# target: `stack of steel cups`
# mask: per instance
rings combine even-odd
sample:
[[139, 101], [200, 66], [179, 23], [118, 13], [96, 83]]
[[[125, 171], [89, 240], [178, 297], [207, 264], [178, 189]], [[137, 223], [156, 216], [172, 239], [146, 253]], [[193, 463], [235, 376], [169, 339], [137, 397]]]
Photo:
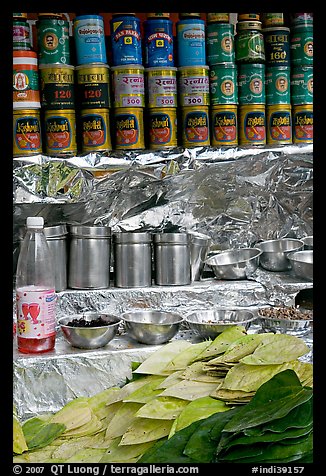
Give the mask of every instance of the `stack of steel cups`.
[[73, 156], [77, 154], [76, 131], [76, 123], [74, 89], [74, 67], [70, 63], [69, 23], [61, 13], [38, 13], [38, 19], [36, 23], [37, 33], [39, 68], [41, 88], [41, 97], [43, 132], [45, 147], [44, 151], [47, 155], [60, 157]]
[[74, 33], [76, 57], [76, 86], [78, 110], [78, 130], [81, 132], [78, 136], [80, 149], [82, 153], [98, 152], [102, 153], [106, 153], [112, 150], [111, 139], [110, 116], [110, 81], [109, 66], [107, 62], [104, 22], [102, 16], [98, 15], [77, 15], [74, 20]]
[[27, 13], [14, 13], [13, 16], [13, 156], [18, 157], [42, 153], [42, 145], [40, 111], [41, 107], [40, 98], [37, 53], [32, 50], [30, 27], [27, 21]]
[[237, 66], [235, 62], [234, 33], [234, 27], [229, 20], [229, 13], [207, 13], [206, 49], [207, 53], [207, 62], [209, 66], [209, 78], [210, 98], [211, 110], [210, 108], [211, 146], [233, 146], [238, 144], [238, 121], [237, 117], [238, 99], [237, 72]]
[[133, 13], [114, 13], [110, 22], [110, 30], [112, 61], [112, 81], [114, 117], [114, 126], [115, 148], [127, 150], [141, 149], [145, 149], [144, 134], [145, 83], [144, 78], [144, 67], [142, 63], [142, 42], [140, 24], [140, 19]]
[[209, 111], [210, 99], [209, 88], [209, 67], [206, 63], [206, 40], [205, 21], [200, 18], [200, 13], [179, 13], [179, 20], [176, 24], [177, 42], [178, 86], [179, 122], [181, 126], [178, 130], [180, 144], [184, 147], [189, 148], [201, 146], [210, 146]]
[[313, 13], [294, 13], [291, 18], [291, 36], [290, 40], [291, 58], [291, 99], [293, 114], [293, 142], [298, 144], [303, 143], [313, 143]]

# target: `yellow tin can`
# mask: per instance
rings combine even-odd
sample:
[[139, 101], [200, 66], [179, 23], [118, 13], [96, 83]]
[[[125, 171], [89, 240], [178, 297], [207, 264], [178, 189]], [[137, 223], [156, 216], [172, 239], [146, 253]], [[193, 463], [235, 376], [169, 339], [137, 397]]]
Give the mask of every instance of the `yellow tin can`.
[[92, 108], [102, 108], [106, 109], [111, 107], [110, 98], [110, 76], [109, 72], [110, 68], [107, 64], [93, 63], [84, 64], [76, 66], [76, 76], [77, 80], [76, 89], [78, 97], [78, 104], [81, 109]]
[[177, 147], [177, 112], [176, 108], [152, 108], [148, 110], [149, 143], [149, 149], [157, 149], [169, 147]]
[[112, 75], [112, 83], [114, 107], [117, 108], [124, 107], [130, 108], [141, 107], [145, 107], [145, 95], [144, 72], [144, 66], [136, 64], [128, 64], [126, 65], [115, 66], [111, 67]]
[[182, 146], [187, 148], [193, 147], [210, 145], [210, 138], [209, 115], [209, 106], [194, 106], [192, 107], [185, 107], [181, 108], [181, 122], [182, 126], [181, 135]]
[[276, 105], [267, 105], [266, 108], [267, 137], [267, 144], [273, 144], [277, 145], [282, 144], [292, 144], [292, 125], [291, 108], [291, 104], [278, 104]]
[[116, 149], [145, 149], [144, 138], [144, 127], [143, 108], [138, 107], [136, 108], [114, 108], [114, 123], [115, 145]]
[[40, 119], [40, 109], [15, 109], [13, 112], [13, 156], [15, 157], [35, 155], [42, 153], [42, 143]]
[[220, 105], [212, 106], [211, 111], [211, 146], [229, 146], [238, 145], [238, 127], [237, 110], [238, 108], [236, 104], [232, 105]]
[[313, 143], [313, 104], [305, 104], [303, 105], [293, 105], [293, 142], [297, 144], [300, 143]]
[[208, 106], [210, 103], [209, 76], [209, 66], [204, 65], [202, 66], [183, 66], [178, 68], [178, 90], [179, 104], [181, 107], [196, 106]]
[[177, 67], [153, 67], [151, 68], [146, 68], [145, 71], [146, 93], [147, 92], [146, 98], [147, 108], [153, 108], [165, 107], [170, 108], [177, 107]]
[[76, 131], [76, 117], [75, 110], [46, 110], [44, 114], [44, 127], [45, 149], [46, 154], [50, 156], [73, 156], [77, 154]]
[[81, 110], [79, 121], [81, 134], [81, 144], [82, 152], [104, 151], [108, 151], [112, 150], [109, 113], [109, 109], [100, 108], [98, 109], [87, 109]]
[[247, 105], [239, 105], [239, 145], [266, 145], [266, 110], [265, 104], [249, 104]]

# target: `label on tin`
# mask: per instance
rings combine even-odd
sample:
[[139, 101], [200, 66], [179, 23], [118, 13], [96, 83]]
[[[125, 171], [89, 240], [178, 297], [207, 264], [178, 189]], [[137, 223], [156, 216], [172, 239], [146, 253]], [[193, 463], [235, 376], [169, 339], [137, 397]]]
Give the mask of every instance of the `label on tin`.
[[235, 111], [224, 111], [212, 112], [212, 145], [216, 145], [221, 143], [227, 145], [233, 144], [237, 144], [237, 115]]
[[259, 32], [249, 31], [239, 32], [236, 36], [236, 62], [242, 62], [259, 63], [265, 61], [265, 54], [264, 39], [263, 34]]
[[229, 24], [207, 24], [206, 43], [206, 48], [207, 64], [212, 65], [220, 63], [234, 63], [235, 61], [234, 34], [233, 36], [233, 25]]
[[105, 63], [107, 62], [106, 51], [104, 27], [103, 19], [101, 17], [93, 18], [92, 17], [86, 18], [80, 18], [76, 17], [74, 24], [74, 34], [77, 64], [82, 64], [96, 62]]
[[[18, 69], [18, 65], [15, 65], [13, 72], [13, 102], [24, 102], [35, 103], [35, 107], [40, 107], [40, 98], [39, 87], [38, 74], [37, 69], [22, 69]], [[24, 65], [20, 65], [21, 68], [24, 68]]]
[[69, 28], [68, 22], [63, 20], [39, 20], [37, 23], [38, 49], [39, 63], [41, 64], [56, 63], [69, 64], [70, 62]]
[[313, 65], [313, 31], [309, 28], [302, 28], [301, 26], [297, 32], [294, 27], [291, 31], [292, 36], [291, 37], [290, 50], [291, 48], [291, 64], [299, 66], [304, 65]]
[[207, 113], [203, 111], [192, 111], [185, 114], [184, 125], [184, 132], [186, 140], [191, 143], [198, 143], [205, 142], [209, 140], [209, 123]]
[[14, 21], [13, 26], [13, 49], [31, 49], [31, 44], [30, 29], [29, 24], [25, 24], [21, 22], [17, 22], [16, 25]]
[[145, 39], [144, 43], [145, 49], [145, 66], [149, 67], [170, 66], [174, 66], [173, 43], [173, 22], [169, 20], [158, 20], [147, 20], [144, 24], [144, 33]]
[[118, 69], [116, 73], [115, 71], [113, 77], [113, 81], [114, 99], [115, 107], [145, 107], [145, 97], [144, 72], [137, 72], [129, 71], [120, 73]]
[[206, 65], [206, 54], [205, 50], [206, 48], [205, 22], [196, 20], [181, 20], [176, 24], [177, 34], [178, 66], [187, 66]]
[[91, 113], [82, 115], [81, 120], [82, 126], [82, 130], [83, 148], [87, 148], [84, 150], [92, 149], [96, 149], [106, 144], [107, 140], [107, 134], [108, 134], [106, 121], [102, 115], [94, 113]]
[[75, 109], [74, 84], [74, 75], [73, 66], [71, 70], [67, 69], [60, 69], [60, 66], [47, 69], [40, 68], [41, 82], [41, 92], [42, 90], [41, 99], [42, 107], [45, 107], [49, 109]]
[[307, 141], [312, 142], [313, 138], [313, 110], [302, 110], [298, 109], [294, 114], [293, 123], [293, 130], [294, 142], [305, 142]]
[[174, 71], [169, 74], [162, 70], [162, 72], [156, 71], [147, 71], [147, 94], [148, 92], [147, 103], [148, 107], [152, 108], [155, 107], [177, 107], [177, 85], [176, 72]]
[[290, 104], [291, 100], [290, 85], [290, 68], [284, 70], [273, 67], [266, 69], [265, 79], [266, 101], [266, 105], [283, 104]]
[[60, 151], [68, 149], [74, 144], [73, 136], [75, 133], [75, 129], [72, 125], [68, 117], [62, 116], [58, 116], [54, 115], [45, 119], [45, 129], [46, 145], [47, 149], [54, 151]]
[[250, 111], [247, 113], [245, 113], [243, 122], [242, 126], [243, 128], [242, 130], [247, 143], [256, 142], [262, 143], [262, 142], [266, 141], [266, 134], [265, 113], [261, 111]]
[[210, 100], [212, 105], [225, 104], [238, 104], [238, 95], [237, 72], [237, 68], [221, 68], [217, 65], [211, 66], [209, 82], [210, 80]]
[[41, 138], [40, 123], [39, 118], [31, 116], [27, 116], [18, 118], [14, 122], [14, 133], [15, 145], [19, 151], [41, 151]]
[[176, 118], [171, 118], [169, 113], [157, 112], [151, 112], [150, 116], [149, 125], [149, 136], [150, 146], [163, 146], [167, 145], [172, 146], [177, 146], [176, 136], [176, 132], [175, 127]]
[[265, 50], [266, 64], [270, 66], [290, 66], [290, 52], [289, 31], [288, 27], [280, 30], [275, 29], [270, 32], [265, 32], [264, 36], [265, 46]]
[[110, 92], [109, 75], [108, 70], [104, 69], [102, 72], [100, 65], [92, 69], [86, 67], [83, 69], [77, 71], [77, 83], [78, 99], [79, 103], [82, 108], [95, 108], [99, 107], [108, 108], [110, 107]]
[[[240, 104], [246, 104], [250, 103], [259, 104], [265, 104], [265, 69], [263, 68], [259, 69], [259, 71], [252, 70], [247, 68], [248, 64], [243, 66], [247, 69], [243, 72], [240, 64], [240, 71], [238, 77], [239, 100]], [[250, 65], [250, 68], [254, 67]]]
[[122, 16], [111, 21], [111, 33], [112, 57], [113, 65], [134, 64], [142, 64], [142, 47], [140, 25], [140, 20], [135, 17], [124, 17]]
[[268, 120], [268, 143], [292, 143], [292, 132], [291, 111], [280, 110], [280, 111], [271, 112], [270, 116]]
[[296, 105], [305, 104], [313, 104], [313, 67], [299, 67], [293, 67], [291, 71], [291, 100], [292, 104]]
[[[207, 70], [203, 70], [203, 74], [201, 75], [190, 69], [189, 71], [180, 74], [179, 79], [179, 89], [180, 105], [182, 106], [205, 105], [209, 105], [209, 78]], [[189, 73], [189, 76], [184, 75]]]
[[116, 135], [116, 147], [127, 147], [134, 146], [139, 144], [139, 148], [143, 146], [141, 136], [143, 133], [140, 129], [141, 125], [138, 120], [137, 116], [134, 113], [127, 113], [121, 114], [117, 114], [115, 119]]

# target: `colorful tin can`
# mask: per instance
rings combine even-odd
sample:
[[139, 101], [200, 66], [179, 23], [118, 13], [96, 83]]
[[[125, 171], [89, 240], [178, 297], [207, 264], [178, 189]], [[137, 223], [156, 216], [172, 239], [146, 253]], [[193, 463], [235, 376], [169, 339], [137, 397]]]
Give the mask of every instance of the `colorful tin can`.
[[26, 109], [33, 108], [41, 108], [39, 85], [38, 67], [37, 54], [32, 51], [24, 51], [26, 50], [19, 51], [13, 51], [13, 109], [20, 108]]
[[238, 145], [238, 132], [237, 109], [238, 108], [236, 104], [232, 105], [226, 105], [216, 105], [211, 107], [211, 146], [231, 146]]
[[295, 66], [291, 68], [291, 78], [290, 82], [291, 88], [291, 101], [292, 105], [313, 104], [313, 66]]
[[291, 28], [290, 46], [291, 54], [291, 66], [309, 65], [313, 65], [313, 26], [306, 26], [298, 25]]
[[41, 18], [36, 23], [37, 30], [38, 52], [39, 64], [70, 64], [70, 54], [69, 31], [69, 22], [62, 19], [46, 19]]
[[266, 99], [265, 96], [265, 65], [260, 63], [255, 64], [251, 63], [246, 64], [239, 64], [238, 81], [239, 104], [265, 104]]
[[97, 108], [102, 108], [107, 109], [111, 107], [110, 92], [110, 69], [107, 64], [95, 63], [90, 63], [88, 64], [76, 66], [76, 85], [77, 99], [80, 109]]
[[265, 44], [265, 51], [266, 65], [271, 66], [290, 66], [290, 28], [284, 27], [273, 27], [269, 28], [265, 28], [263, 31]]
[[39, 65], [41, 89], [41, 106], [47, 109], [75, 109], [74, 79], [74, 66], [65, 64], [55, 65], [47, 64], [49, 65]]
[[277, 67], [271, 66], [273, 67], [266, 67], [265, 76], [265, 85], [266, 101], [266, 105], [287, 104], [291, 103], [290, 73], [291, 69], [292, 68], [284, 66]]
[[42, 154], [42, 143], [40, 119], [40, 109], [18, 109], [13, 111], [13, 156], [16, 157]]
[[294, 105], [293, 108], [292, 119], [293, 117], [293, 142], [297, 144], [302, 143], [313, 143], [313, 105]]
[[75, 18], [73, 23], [76, 57], [77, 65], [86, 64], [95, 62], [102, 63], [107, 63], [104, 26], [103, 17], [99, 15], [80, 15]]
[[239, 145], [266, 145], [266, 116], [265, 105], [261, 104], [251, 104], [247, 105], [239, 105]]
[[260, 13], [238, 13], [238, 22], [251, 21], [260, 21]]
[[207, 13], [206, 18], [207, 23], [229, 23], [229, 13]]
[[149, 68], [145, 69], [145, 80], [146, 86], [145, 91], [147, 92], [146, 99], [147, 108], [158, 108], [165, 107], [172, 108], [177, 107], [177, 67], [162, 68], [156, 67], [158, 68]]
[[238, 104], [238, 96], [237, 73], [237, 65], [233, 63], [224, 63], [220, 64], [212, 65], [211, 64], [209, 73], [210, 93], [210, 99], [211, 105], [228, 104]]
[[237, 63], [265, 63], [265, 54], [264, 37], [262, 31], [262, 24], [258, 21], [242, 21], [237, 23], [237, 34], [235, 38], [235, 58]]
[[142, 64], [142, 42], [140, 24], [140, 19], [132, 14], [127, 15], [122, 14], [112, 18], [110, 22], [112, 55], [112, 62], [113, 66], [116, 66], [130, 64]]
[[173, 33], [173, 23], [171, 20], [163, 18], [152, 18], [143, 22], [144, 34], [144, 51], [145, 49], [144, 61], [145, 67], [165, 67], [174, 66], [174, 56]]
[[209, 146], [210, 144], [209, 110], [208, 106], [190, 106], [186, 107], [181, 107], [181, 113], [182, 123], [181, 130], [182, 134], [181, 139], [183, 147], [188, 148], [200, 146]]
[[115, 66], [111, 68], [112, 74], [112, 83], [114, 107], [145, 107], [145, 95], [144, 72], [144, 66], [137, 64], [128, 64], [130, 65]]
[[234, 28], [233, 24], [227, 23], [208, 23], [206, 29], [206, 56], [208, 65], [212, 65], [220, 63], [231, 63], [235, 61], [234, 32]]
[[99, 108], [101, 109], [85, 109], [81, 111], [79, 119], [81, 135], [81, 143], [82, 153], [98, 151], [108, 151], [112, 150], [109, 113], [109, 109]]
[[32, 48], [30, 30], [30, 26], [26, 20], [23, 19], [19, 20], [13, 20], [13, 50], [31, 50]]
[[46, 110], [44, 113], [44, 127], [45, 149], [46, 154], [50, 156], [73, 156], [77, 154], [76, 135], [76, 121], [75, 110]]
[[179, 106], [184, 107], [184, 106], [209, 105], [210, 101], [209, 84], [209, 67], [205, 65], [206, 66], [186, 67], [178, 67], [178, 88]]
[[284, 24], [284, 17], [283, 13], [261, 13], [261, 19], [263, 28], [276, 27], [283, 26]]
[[149, 149], [157, 149], [177, 146], [177, 115], [176, 108], [168, 108], [152, 108], [148, 110], [149, 143]]
[[189, 18], [179, 20], [176, 24], [178, 67], [188, 66], [195, 66], [206, 65], [206, 45], [205, 24], [204, 20]]
[[291, 104], [278, 104], [276, 105], [272, 105], [266, 106], [267, 139], [267, 144], [273, 144], [277, 145], [286, 144], [292, 144], [292, 129]]
[[115, 149], [145, 149], [144, 140], [144, 128], [143, 107], [127, 108], [123, 107], [114, 109], [114, 123], [115, 145]]

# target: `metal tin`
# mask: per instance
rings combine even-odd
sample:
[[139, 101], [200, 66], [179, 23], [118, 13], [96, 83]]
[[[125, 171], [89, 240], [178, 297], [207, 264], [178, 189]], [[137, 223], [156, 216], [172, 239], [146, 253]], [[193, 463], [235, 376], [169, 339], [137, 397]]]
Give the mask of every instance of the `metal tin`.
[[100, 108], [98, 109], [87, 109], [81, 110], [79, 118], [81, 135], [81, 141], [82, 153], [98, 151], [108, 151], [112, 150], [110, 126], [109, 111], [108, 109]]
[[163, 68], [157, 67], [155, 68], [149, 68], [145, 69], [146, 97], [146, 104], [148, 108], [165, 107], [177, 107], [177, 68], [175, 67]]
[[290, 15], [291, 21], [291, 25], [293, 26], [300, 25], [309, 26], [313, 25], [313, 13], [293, 13], [291, 14]]
[[33, 108], [41, 108], [39, 85], [38, 66], [37, 55], [35, 52], [22, 50], [23, 51], [13, 51], [13, 109], [20, 108], [26, 109]]
[[29, 23], [23, 19], [18, 20], [13, 20], [13, 50], [31, 50], [32, 48], [31, 40], [30, 27]]
[[155, 285], [186, 285], [191, 283], [191, 264], [190, 235], [186, 233], [156, 233], [153, 238], [154, 244], [155, 281]]
[[238, 145], [238, 129], [237, 110], [238, 108], [236, 104], [232, 105], [231, 104], [223, 105], [215, 105], [211, 107], [211, 145], [215, 147], [216, 146], [231, 146]]
[[284, 27], [273, 27], [269, 28], [266, 28], [263, 30], [265, 46], [265, 53], [266, 65], [271, 66], [290, 66], [290, 28]]
[[36, 22], [38, 47], [38, 56], [40, 64], [70, 64], [70, 54], [69, 31], [69, 22], [61, 19], [45, 19], [41, 18]]
[[229, 13], [207, 13], [206, 18], [207, 23], [229, 23]]
[[205, 24], [204, 20], [198, 19], [189, 18], [180, 20], [176, 23], [178, 67], [187, 66], [195, 66], [206, 65], [206, 45]]
[[283, 26], [284, 24], [284, 17], [283, 13], [261, 13], [261, 19], [263, 28]]
[[291, 68], [291, 78], [290, 82], [291, 86], [291, 101], [292, 105], [313, 104], [313, 66], [295, 66]]
[[149, 149], [157, 149], [169, 147], [177, 147], [177, 115], [176, 108], [168, 108], [152, 108], [148, 110], [149, 143]]
[[261, 28], [261, 22], [257, 21], [244, 21], [237, 24], [237, 34], [235, 37], [235, 58], [237, 63], [265, 63], [265, 56], [264, 37]]
[[187, 107], [181, 107], [181, 113], [182, 121], [181, 130], [182, 134], [181, 139], [183, 147], [190, 147], [203, 146], [210, 145], [210, 138], [209, 115], [209, 110], [208, 106], [189, 106]]
[[122, 108], [114, 108], [114, 122], [115, 144], [115, 149], [145, 149], [144, 140], [144, 127], [143, 108], [139, 107], [133, 108]]
[[106, 109], [111, 107], [110, 92], [110, 69], [107, 64], [92, 63], [76, 66], [76, 87], [78, 103], [81, 109], [92, 108], [104, 108]]
[[145, 107], [145, 96], [144, 73], [144, 67], [140, 64], [128, 64], [130, 65], [115, 66], [111, 68], [112, 74], [112, 83], [114, 107]]
[[298, 25], [291, 28], [290, 44], [291, 58], [291, 65], [294, 66], [309, 65], [313, 65], [313, 26], [306, 26]]
[[250, 63], [246, 64], [240, 64], [238, 70], [239, 70], [238, 75], [239, 104], [265, 104], [265, 65], [260, 63], [257, 64]]
[[44, 126], [45, 148], [45, 152], [50, 156], [71, 156], [76, 155], [77, 151], [76, 138], [76, 123], [75, 110], [46, 110], [44, 113]]
[[102, 63], [107, 63], [105, 39], [105, 34], [103, 17], [99, 15], [80, 15], [75, 18], [73, 23], [76, 57], [77, 65], [86, 64], [95, 62]]
[[267, 140], [266, 138], [267, 144], [273, 144], [277, 145], [284, 144], [292, 144], [292, 129], [291, 104], [278, 104], [276, 105], [272, 105], [266, 106]]
[[142, 44], [140, 24], [140, 19], [132, 15], [119, 14], [121, 16], [114, 16], [110, 21], [112, 56], [112, 62], [113, 66], [116, 66], [130, 64], [142, 64]]
[[233, 24], [227, 23], [208, 23], [206, 30], [206, 52], [207, 64], [212, 65], [220, 63], [231, 63], [235, 61], [234, 31], [234, 27]]
[[188, 106], [204, 106], [209, 105], [210, 101], [209, 80], [209, 66], [206, 65], [202, 66], [186, 66], [178, 68], [178, 90], [179, 106], [183, 107]]
[[223, 63], [223, 64], [210, 65], [209, 79], [210, 89], [210, 99], [211, 105], [226, 104], [238, 104], [238, 95], [237, 72], [237, 65], [233, 63]]
[[238, 22], [251, 21], [260, 21], [260, 13], [238, 13]]
[[68, 269], [67, 254], [67, 240], [66, 240], [68, 232], [65, 224], [60, 225], [50, 226], [44, 227], [44, 231], [50, 252], [52, 254], [54, 267], [55, 285], [55, 292], [61, 292], [67, 288], [67, 273]]
[[170, 19], [152, 18], [143, 22], [144, 36], [144, 61], [145, 67], [163, 67], [174, 66], [173, 23]]
[[13, 156], [16, 157], [42, 154], [42, 139], [41, 134], [40, 113], [40, 109], [18, 109], [13, 111]]
[[239, 105], [239, 145], [266, 145], [266, 126], [265, 105], [259, 104], [251, 104], [247, 105]]
[[313, 143], [313, 105], [294, 105], [292, 113], [293, 125], [293, 142], [297, 144], [300, 143]]
[[147, 18], [170, 18], [170, 13], [147, 13]]
[[191, 18], [189, 19], [196, 18], [200, 18], [201, 13], [179, 13], [179, 18]]
[[54, 65], [49, 64], [45, 65], [39, 65], [41, 89], [41, 106], [47, 109], [75, 109], [74, 77], [74, 66], [65, 64], [59, 65]]
[[64, 17], [65, 16], [61, 13], [39, 13], [37, 14], [39, 19], [63, 19]]
[[284, 66], [277, 67], [271, 66], [273, 67], [266, 67], [265, 76], [265, 85], [266, 101], [266, 105], [287, 104], [291, 103], [290, 73], [291, 69], [292, 68]]

